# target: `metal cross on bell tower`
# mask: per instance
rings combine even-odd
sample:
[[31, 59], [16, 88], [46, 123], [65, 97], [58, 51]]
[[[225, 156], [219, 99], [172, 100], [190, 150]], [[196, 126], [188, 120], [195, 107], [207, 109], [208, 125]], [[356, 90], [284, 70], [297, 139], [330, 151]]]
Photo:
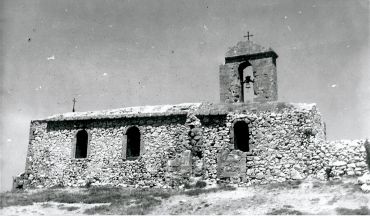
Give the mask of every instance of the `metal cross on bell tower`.
[[248, 41], [251, 39], [249, 38], [255, 35], [250, 34], [248, 30], [247, 35], [243, 36], [248, 39]]
[[73, 98], [73, 107], [72, 112], [75, 112], [75, 106], [76, 100], [77, 99]]

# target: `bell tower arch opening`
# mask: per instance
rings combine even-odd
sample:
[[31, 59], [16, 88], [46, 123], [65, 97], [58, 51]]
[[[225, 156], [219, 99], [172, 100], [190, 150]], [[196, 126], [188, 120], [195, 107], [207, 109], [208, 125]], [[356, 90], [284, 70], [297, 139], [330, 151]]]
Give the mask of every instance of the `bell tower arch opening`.
[[253, 102], [255, 96], [254, 85], [254, 73], [252, 65], [247, 61], [245, 61], [240, 64], [238, 68], [238, 72], [240, 83], [240, 90], [241, 88], [240, 97], [240, 102]]

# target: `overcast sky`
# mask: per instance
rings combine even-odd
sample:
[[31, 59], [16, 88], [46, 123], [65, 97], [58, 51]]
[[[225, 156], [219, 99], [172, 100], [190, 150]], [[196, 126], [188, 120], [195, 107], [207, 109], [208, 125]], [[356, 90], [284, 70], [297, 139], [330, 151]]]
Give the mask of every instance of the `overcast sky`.
[[1, 190], [10, 189], [11, 176], [24, 171], [30, 120], [42, 118], [53, 114], [72, 111], [72, 98], [77, 97], [76, 110], [83, 111], [116, 108], [128, 106], [167, 104], [187, 102], [219, 102], [219, 65], [224, 62], [224, 55], [228, 47], [235, 45], [249, 31], [256, 36], [251, 39], [261, 45], [274, 49], [279, 55], [277, 61], [279, 101], [316, 103], [326, 122], [329, 139], [362, 139], [370, 136], [369, 1], [341, 0], [317, 0], [202, 1], [150, 0], [144, 1], [62, 0], [2, 0], [0, 4], [0, 106]]

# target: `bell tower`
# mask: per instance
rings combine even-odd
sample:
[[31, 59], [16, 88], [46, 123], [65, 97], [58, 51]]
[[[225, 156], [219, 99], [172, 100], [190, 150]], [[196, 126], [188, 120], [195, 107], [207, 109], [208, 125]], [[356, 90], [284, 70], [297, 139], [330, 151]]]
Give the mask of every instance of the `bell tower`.
[[251, 41], [247, 40], [248, 41], [241, 41], [227, 51], [225, 55], [225, 64], [220, 65], [220, 95], [221, 103], [255, 102], [277, 101], [278, 96], [277, 89], [277, 80], [276, 59], [278, 56], [272, 49], [263, 47]]

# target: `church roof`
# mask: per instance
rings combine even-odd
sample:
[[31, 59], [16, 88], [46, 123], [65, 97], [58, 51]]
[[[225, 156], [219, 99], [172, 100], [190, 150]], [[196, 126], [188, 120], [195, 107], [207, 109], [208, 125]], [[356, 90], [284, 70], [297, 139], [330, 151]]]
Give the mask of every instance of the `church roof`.
[[132, 118], [143, 117], [167, 116], [182, 115], [186, 115], [189, 113], [193, 113], [196, 115], [226, 115], [230, 112], [243, 112], [247, 110], [251, 112], [262, 112], [268, 110], [274, 110], [278, 112], [285, 108], [298, 110], [302, 111], [315, 109], [316, 105], [314, 104], [295, 103], [273, 102], [269, 102], [265, 103], [246, 103], [224, 104], [202, 103], [185, 103], [170, 105], [139, 106], [135, 107], [128, 107], [116, 109], [81, 112], [71, 112], [53, 115], [41, 120], [34, 120], [37, 121], [68, 121], [83, 120], [106, 119]]
[[51, 121], [70, 120], [77, 120], [100, 119], [109, 119], [129, 117], [148, 117], [155, 116], [178, 115], [185, 115], [189, 112], [187, 111], [198, 108], [202, 103], [181, 103], [183, 104], [167, 105], [154, 105], [144, 106], [128, 107], [115, 109], [95, 111], [79, 112], [71, 112], [60, 114], [52, 115], [43, 120]]
[[258, 54], [271, 52], [275, 54], [277, 57], [277, 54], [270, 48], [266, 48], [260, 45], [253, 42], [254, 41], [250, 41], [246, 40], [248, 41], [240, 41], [234, 46], [229, 48], [225, 55], [225, 58], [227, 58], [239, 56], [254, 55]]

